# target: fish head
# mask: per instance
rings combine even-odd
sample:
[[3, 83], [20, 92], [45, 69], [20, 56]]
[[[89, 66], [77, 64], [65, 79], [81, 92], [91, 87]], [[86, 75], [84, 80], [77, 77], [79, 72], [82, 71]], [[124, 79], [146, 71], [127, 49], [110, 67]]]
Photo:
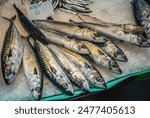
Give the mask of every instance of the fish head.
[[150, 47], [150, 39], [147, 39], [142, 36], [138, 36], [138, 39], [139, 47]]
[[83, 43], [79, 42], [78, 41], [78, 45], [73, 49], [77, 50], [75, 51], [81, 54], [90, 54], [90, 51], [89, 50]]
[[[71, 83], [70, 82], [69, 80], [68, 82], [61, 83], [63, 84], [61, 85], [63, 90], [65, 90], [65, 93], [66, 91], [69, 95], [73, 95], [74, 91]], [[66, 79], [65, 77], [64, 79]]]
[[42, 81], [41, 83], [40, 78], [37, 79], [33, 81], [32, 80], [31, 90], [32, 94], [36, 100], [39, 100], [41, 96], [42, 90]]
[[72, 76], [74, 79], [76, 85], [80, 88], [86, 92], [90, 91], [89, 90], [89, 84], [87, 80], [81, 72], [82, 71], [77, 71], [73, 73]]
[[122, 74], [122, 71], [116, 62], [112, 60], [110, 60], [109, 63], [109, 69], [113, 72], [117, 74]]
[[89, 78], [92, 84], [93, 84], [97, 87], [104, 89], [106, 89], [106, 85], [104, 80], [101, 74], [96, 70], [92, 70], [89, 74]]
[[114, 59], [122, 62], [127, 62], [128, 60], [126, 56], [123, 52], [124, 51], [118, 50], [117, 51], [114, 55], [116, 55], [114, 57], [116, 58]]

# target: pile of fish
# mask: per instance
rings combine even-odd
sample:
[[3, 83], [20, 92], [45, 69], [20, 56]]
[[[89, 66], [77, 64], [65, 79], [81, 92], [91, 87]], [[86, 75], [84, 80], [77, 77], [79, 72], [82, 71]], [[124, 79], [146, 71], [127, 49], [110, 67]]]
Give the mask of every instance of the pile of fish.
[[[43, 74], [59, 89], [63, 92], [68, 95], [73, 95], [74, 91], [73, 84], [87, 93], [90, 89], [90, 87], [94, 86], [102, 89], [106, 89], [107, 87], [104, 80], [102, 75], [97, 69], [94, 64], [94, 63], [103, 67], [116, 74], [121, 74], [122, 70], [117, 63], [117, 61], [126, 62], [128, 61], [127, 57], [121, 49], [114, 43], [112, 39], [122, 40], [128, 43], [131, 43], [140, 47], [150, 47], [150, 40], [144, 37], [143, 34], [145, 27], [138, 26], [130, 24], [120, 24], [108, 23], [100, 20], [96, 18], [90, 16], [77, 13], [77, 16], [84, 22], [76, 22], [70, 19], [70, 23], [58, 21], [50, 20], [37, 20], [29, 21], [28, 19], [18, 7], [15, 4], [11, 6], [16, 10], [20, 22], [29, 35], [28, 37], [22, 37], [19, 32], [14, 23], [16, 15], [10, 19], [0, 16], [4, 19], [10, 23], [6, 33], [1, 54], [1, 60], [3, 77], [5, 81], [8, 85], [13, 82], [17, 74], [23, 57], [23, 65], [26, 78], [30, 88], [32, 94], [37, 101], [41, 98], [43, 85]], [[147, 32], [144, 33], [147, 34]]]
[[[53, 10], [54, 9], [59, 8], [61, 10], [66, 11], [77, 12], [88, 13], [93, 12], [87, 7], [85, 6], [90, 5], [88, 4], [93, 3], [89, 0], [49, 0], [52, 1]], [[28, 0], [31, 4], [38, 3], [41, 1], [46, 2], [44, 1], [49, 1], [47, 0]], [[25, 1], [27, 0], [22, 0], [23, 4], [24, 2]]]

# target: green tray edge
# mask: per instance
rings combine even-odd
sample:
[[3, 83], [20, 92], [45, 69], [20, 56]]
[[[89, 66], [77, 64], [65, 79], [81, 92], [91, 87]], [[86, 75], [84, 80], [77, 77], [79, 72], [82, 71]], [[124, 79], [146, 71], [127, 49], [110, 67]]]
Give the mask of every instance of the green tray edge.
[[[146, 78], [150, 77], [150, 69], [145, 70], [140, 72], [133, 73], [126, 76], [120, 77], [108, 82], [107, 84], [106, 82], [107, 88], [108, 89], [109, 89], [113, 87], [123, 81], [127, 79], [132, 77], [137, 76], [135, 80], [136, 81], [140, 81]], [[41, 101], [54, 101], [63, 100], [75, 97], [80, 95], [84, 93], [82, 90], [77, 90], [79, 91], [74, 92], [74, 95], [70, 96], [63, 94], [56, 95], [43, 98], [41, 98]], [[91, 88], [89, 93], [97, 92], [99, 91], [103, 91], [103, 89], [97, 88]]]

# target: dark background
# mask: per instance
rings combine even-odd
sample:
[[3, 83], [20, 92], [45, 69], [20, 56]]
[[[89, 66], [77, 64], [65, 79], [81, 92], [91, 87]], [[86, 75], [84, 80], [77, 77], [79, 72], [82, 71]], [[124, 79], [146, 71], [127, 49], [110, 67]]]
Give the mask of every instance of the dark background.
[[139, 81], [134, 81], [134, 78], [132, 78], [130, 79], [125, 81], [119, 84], [115, 87], [108, 90], [103, 91], [90, 94], [84, 94], [78, 97], [72, 98], [74, 99], [67, 99], [69, 100], [86, 101], [149, 101], [150, 99], [150, 78]]

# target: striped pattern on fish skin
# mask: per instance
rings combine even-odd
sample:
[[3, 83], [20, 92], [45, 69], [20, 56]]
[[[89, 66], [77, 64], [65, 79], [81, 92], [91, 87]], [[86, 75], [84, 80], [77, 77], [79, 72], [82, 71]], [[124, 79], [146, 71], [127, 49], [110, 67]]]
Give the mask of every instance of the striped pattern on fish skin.
[[34, 41], [34, 47], [40, 63], [43, 70], [45, 74], [52, 83], [57, 87], [66, 93], [66, 94], [71, 95], [73, 94], [73, 88], [71, 83], [68, 77], [61, 67], [57, 60], [51, 50], [49, 50], [46, 46], [41, 43], [37, 41]]
[[43, 75], [37, 59], [34, 51], [32, 46], [29, 42], [28, 39], [24, 39], [28, 41], [25, 42], [25, 44], [23, 56], [23, 65], [26, 78], [27, 81], [32, 94], [35, 99], [38, 100], [41, 98], [43, 86]]
[[144, 0], [132, 0], [133, 11], [136, 19], [139, 24], [144, 27], [144, 31], [147, 38], [150, 39], [150, 5], [148, 5], [148, 3]]
[[101, 24], [89, 23], [84, 22], [80, 23], [74, 22], [73, 23], [79, 26], [81, 26], [91, 29], [91, 30], [99, 32], [100, 34], [110, 39], [112, 38], [121, 40], [126, 42], [130, 42], [131, 43], [139, 46], [140, 47], [150, 47], [150, 40], [145, 39], [142, 35], [138, 35], [134, 33], [130, 32], [126, 32], [122, 30], [119, 30], [121, 29], [114, 26]]
[[37, 27], [32, 24], [29, 20], [23, 13], [19, 8], [17, 8], [15, 4], [13, 6], [15, 9], [18, 15], [19, 20], [22, 25], [26, 31], [27, 31], [30, 36], [32, 36], [33, 39], [38, 40], [43, 43], [46, 44], [48, 43], [45, 36], [44, 35]]
[[106, 85], [104, 80], [100, 73], [94, 66], [95, 65], [93, 65], [86, 59], [80, 55], [67, 49], [60, 46], [56, 46], [58, 47], [68, 56], [70, 60], [74, 62], [77, 67], [81, 69], [82, 72], [91, 84], [95, 85], [97, 87], [104, 89], [106, 88]]
[[76, 15], [84, 22], [89, 23], [100, 24], [108, 26], [112, 26], [112, 27], [116, 28], [125, 32], [131, 32], [137, 34], [143, 34], [144, 28], [143, 27], [132, 24], [119, 24], [106, 22], [96, 18], [89, 15], [86, 15], [78, 13]]
[[51, 43], [57, 44], [71, 50], [76, 52], [80, 54], [90, 54], [90, 53], [86, 46], [80, 42], [70, 37], [64, 35], [58, 32], [50, 30], [48, 31], [40, 29], [41, 33], [42, 31], [43, 33], [46, 37], [50, 44]]
[[122, 50], [114, 43], [111, 41], [107, 40], [107, 42], [101, 45], [100, 46], [102, 50], [106, 53], [112, 58], [116, 60], [116, 61], [127, 62], [128, 60], [126, 56]]
[[77, 26], [78, 25], [74, 25], [70, 23], [58, 21], [46, 20], [34, 20], [32, 21], [38, 28], [49, 30], [54, 30], [62, 33], [68, 36], [76, 38], [80, 40], [86, 40], [92, 42], [98, 43], [102, 43], [106, 42], [98, 33], [89, 29]]
[[6, 18], [4, 18], [10, 22], [10, 23], [9, 27], [6, 32], [3, 44], [1, 55], [2, 74], [6, 84], [11, 84], [12, 82], [15, 78], [19, 70], [19, 68], [21, 64], [23, 48], [23, 44], [21, 36], [13, 22], [15, 20], [16, 16], [15, 16], [10, 19], [10, 20]]
[[68, 75], [71, 81], [80, 88], [85, 91], [89, 91], [89, 86], [88, 82], [83, 74], [77, 66], [63, 53], [59, 48], [52, 44], [51, 44], [47, 47], [51, 50], [52, 50], [55, 55], [57, 55], [57, 56], [59, 60], [63, 66], [66, 72], [70, 74]]
[[90, 42], [82, 41], [82, 43], [86, 45], [89, 50], [90, 50], [91, 54], [89, 55], [93, 60], [95, 62], [98, 64], [99, 64], [104, 67], [115, 73], [119, 74], [123, 73], [122, 72], [120, 68], [117, 63], [108, 56], [102, 49], [91, 43]]

